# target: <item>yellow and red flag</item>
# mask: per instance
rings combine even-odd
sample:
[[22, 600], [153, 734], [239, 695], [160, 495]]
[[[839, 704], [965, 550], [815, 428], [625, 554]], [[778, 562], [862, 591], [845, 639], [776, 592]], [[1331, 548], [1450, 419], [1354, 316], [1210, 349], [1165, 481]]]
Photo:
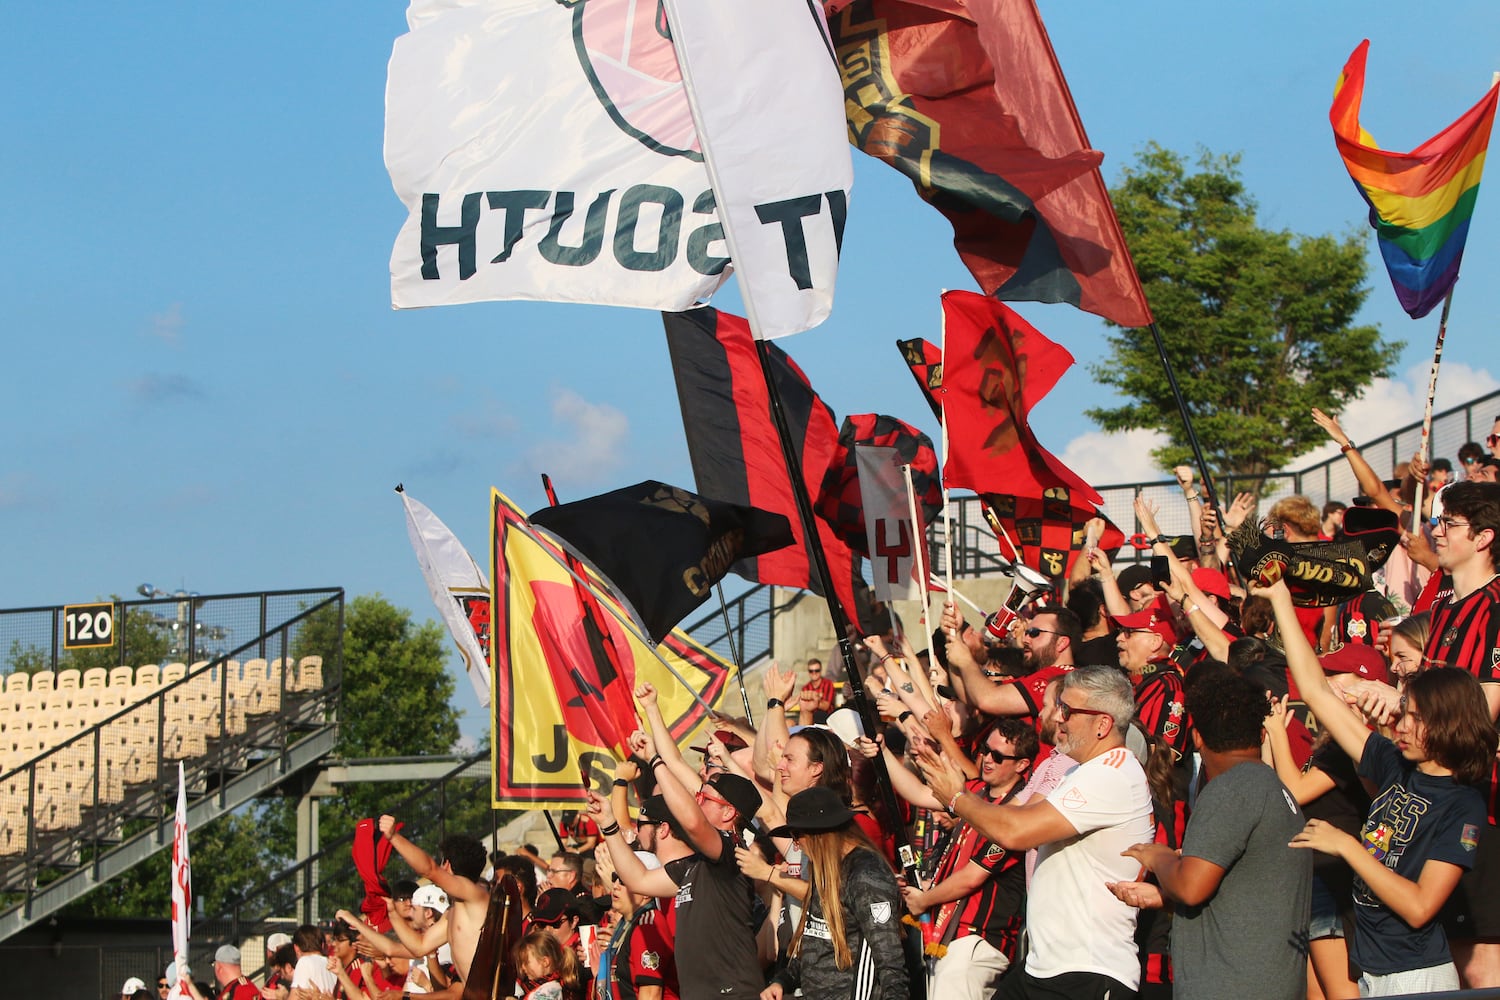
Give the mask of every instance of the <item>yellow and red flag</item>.
[[619, 655], [618, 668], [600, 653], [600, 635], [591, 637], [562, 548], [531, 527], [522, 511], [501, 492], [492, 490], [492, 620], [491, 625], [493, 806], [515, 808], [568, 807], [584, 800], [583, 776], [599, 791], [607, 785], [630, 732], [637, 727], [632, 692], [639, 680], [655, 685], [662, 713], [679, 745], [708, 720], [705, 704], [717, 707], [723, 699], [731, 665], [677, 629], [657, 648], [629, 623], [632, 616], [602, 577], [589, 577], [590, 590], [604, 612], [598, 620]]

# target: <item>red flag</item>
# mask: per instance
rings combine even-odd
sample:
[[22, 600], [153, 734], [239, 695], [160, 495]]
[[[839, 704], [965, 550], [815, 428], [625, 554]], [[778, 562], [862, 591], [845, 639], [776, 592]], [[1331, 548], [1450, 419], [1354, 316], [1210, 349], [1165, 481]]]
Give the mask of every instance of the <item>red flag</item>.
[[[1085, 525], [1092, 517], [1104, 519], [1104, 529], [1096, 545], [1112, 558], [1125, 541], [1124, 533], [1091, 505], [1077, 503], [1076, 495], [1064, 487], [1054, 487], [1041, 497], [987, 494], [983, 497], [985, 514], [1001, 541], [1001, 554], [1050, 576], [1059, 577], [1069, 573], [1085, 542]], [[1021, 551], [1016, 552], [1004, 540], [1008, 536]]]
[[1072, 501], [1095, 506], [1103, 501], [1091, 487], [1038, 444], [1028, 424], [1029, 411], [1052, 388], [1074, 360], [1069, 353], [1036, 330], [1006, 305], [971, 292], [951, 291], [944, 294], [945, 342], [941, 397], [947, 426], [948, 452], [943, 481], [949, 486], [966, 486], [978, 492], [1041, 498], [1057, 488], [1066, 488]]
[[[736, 562], [732, 571], [757, 582], [807, 588], [822, 593], [814, 573], [775, 426], [756, 344], [745, 319], [707, 307], [681, 313], [662, 314], [698, 493], [708, 497], [786, 515], [796, 540], [793, 545]], [[772, 371], [809, 497], [815, 499], [838, 447], [838, 430], [832, 411], [817, 396], [801, 369], [776, 345], [768, 344]], [[838, 598], [852, 622], [860, 622], [854, 597], [855, 555], [826, 522], [818, 518], [818, 531]]]
[[1099, 169], [1103, 154], [1091, 149], [1034, 0], [855, 0], [847, 5], [834, 1], [830, 25], [845, 83], [847, 116], [854, 145], [900, 170], [954, 226], [956, 250], [987, 295], [1010, 301], [1066, 302], [1128, 327], [1149, 325], [1152, 319]]

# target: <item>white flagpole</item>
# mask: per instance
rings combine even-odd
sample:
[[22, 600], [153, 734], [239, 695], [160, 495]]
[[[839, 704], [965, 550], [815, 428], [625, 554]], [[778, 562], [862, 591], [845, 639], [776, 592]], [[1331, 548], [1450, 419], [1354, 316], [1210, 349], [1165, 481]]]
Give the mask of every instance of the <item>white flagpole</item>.
[[182, 982], [191, 978], [188, 962], [189, 932], [192, 905], [191, 868], [188, 844], [187, 801], [183, 763], [179, 762], [179, 788], [176, 808], [171, 875], [172, 880], [171, 895], [172, 933], [174, 960], [179, 981], [170, 985], [169, 1000], [189, 997], [189, 993], [181, 986]]
[[[945, 588], [950, 594], [954, 591], [952, 587], [953, 565], [952, 528], [950, 506], [950, 496], [944, 475], [942, 494], [943, 505], [945, 564]], [[948, 462], [950, 445], [946, 415], [946, 389], [944, 389], [941, 423], [942, 446], [941, 450], [942, 466], [945, 475]], [[942, 314], [940, 341], [940, 350], [946, 364], [946, 310]]]
[[909, 513], [911, 517], [916, 544], [916, 567], [922, 590], [924, 629], [929, 645], [934, 624], [930, 611], [930, 592], [928, 586], [927, 552], [925, 526], [918, 513], [910, 464], [901, 465], [907, 496]]
[[[1429, 445], [1436, 386], [1453, 293], [1451, 285], [1444, 300], [1431, 368], [1418, 454], [1424, 463], [1428, 460]], [[1416, 482], [1411, 530], [1415, 534], [1423, 522], [1422, 509], [1425, 481], [1417, 478]]]

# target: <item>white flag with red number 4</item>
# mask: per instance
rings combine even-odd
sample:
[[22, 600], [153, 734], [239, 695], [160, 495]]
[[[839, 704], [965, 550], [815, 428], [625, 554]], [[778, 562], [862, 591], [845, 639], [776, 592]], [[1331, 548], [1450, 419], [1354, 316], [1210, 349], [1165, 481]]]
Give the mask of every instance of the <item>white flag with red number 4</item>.
[[877, 599], [923, 601], [924, 582], [917, 556], [922, 537], [920, 531], [914, 530], [907, 491], [896, 448], [858, 444], [855, 449], [865, 525], [873, 576], [873, 588]]

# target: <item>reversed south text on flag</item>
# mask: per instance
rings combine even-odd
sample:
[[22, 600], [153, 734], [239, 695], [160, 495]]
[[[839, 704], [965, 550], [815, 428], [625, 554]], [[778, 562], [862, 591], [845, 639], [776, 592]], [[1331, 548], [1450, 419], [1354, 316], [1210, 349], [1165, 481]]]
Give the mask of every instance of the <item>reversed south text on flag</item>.
[[[682, 310], [707, 299], [731, 272], [723, 219], [733, 220], [745, 295], [754, 300], [765, 337], [795, 332], [820, 322], [829, 310], [852, 171], [840, 118], [841, 92], [822, 32], [804, 0], [767, 0], [753, 4], [687, 5], [678, 26], [662, 4], [633, 0], [411, 0], [407, 32], [394, 45], [388, 73], [385, 159], [396, 193], [410, 212], [391, 254], [392, 305], [410, 307], [506, 299], [564, 301]], [[715, 163], [704, 163], [707, 143], [714, 143]], [[696, 90], [686, 89], [684, 66]]]
[[1500, 83], [1493, 85], [1477, 103], [1445, 129], [1406, 154], [1382, 150], [1359, 123], [1369, 42], [1365, 40], [1355, 49], [1340, 75], [1329, 116], [1338, 150], [1353, 181], [1370, 208], [1369, 221], [1377, 233], [1379, 247], [1402, 308], [1414, 319], [1427, 315], [1446, 295], [1456, 280], [1475, 205], [1500, 93]]

